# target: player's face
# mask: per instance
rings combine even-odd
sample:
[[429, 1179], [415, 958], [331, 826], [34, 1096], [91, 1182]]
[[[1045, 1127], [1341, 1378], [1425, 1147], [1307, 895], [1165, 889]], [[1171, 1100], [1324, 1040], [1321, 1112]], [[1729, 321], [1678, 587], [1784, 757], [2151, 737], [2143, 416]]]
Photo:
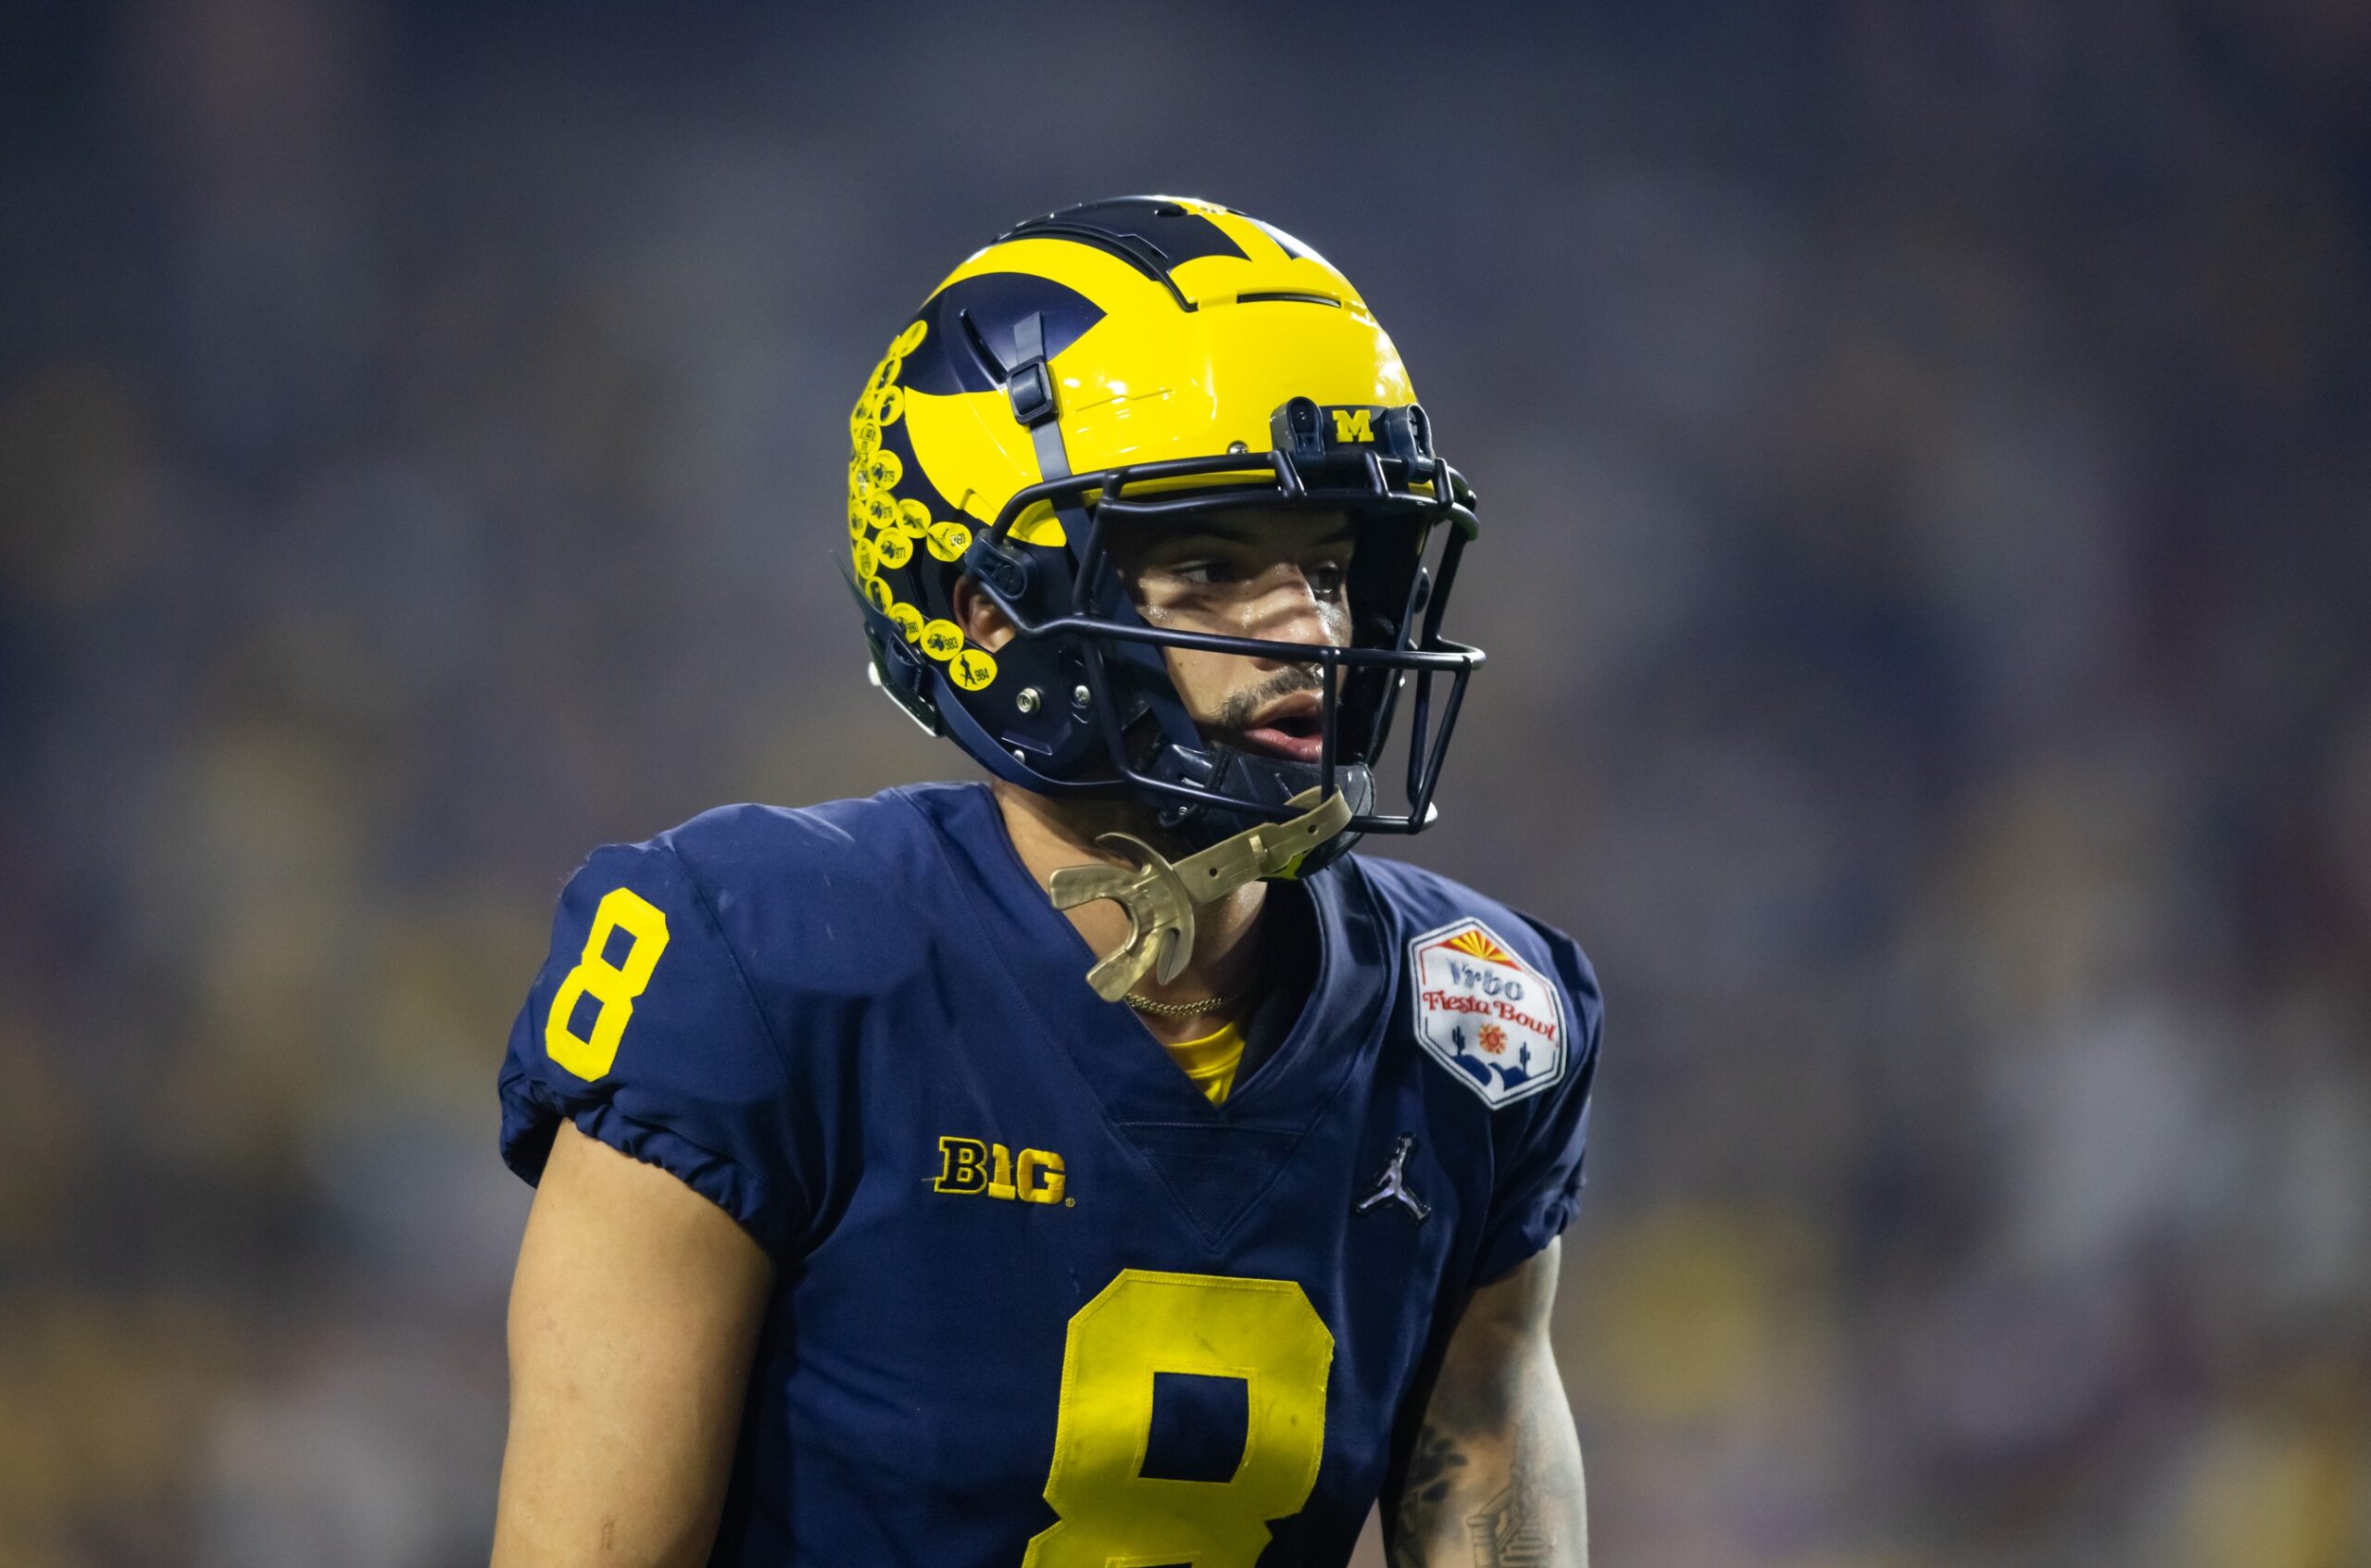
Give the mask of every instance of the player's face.
[[[1346, 580], [1355, 540], [1350, 522], [1343, 514], [1247, 509], [1138, 530], [1114, 544], [1114, 557], [1144, 621], [1152, 627], [1317, 646], [1348, 646], [1352, 633]], [[1320, 760], [1323, 678], [1318, 664], [1171, 648], [1164, 650], [1173, 684], [1205, 737], [1216, 743], [1304, 762]]]

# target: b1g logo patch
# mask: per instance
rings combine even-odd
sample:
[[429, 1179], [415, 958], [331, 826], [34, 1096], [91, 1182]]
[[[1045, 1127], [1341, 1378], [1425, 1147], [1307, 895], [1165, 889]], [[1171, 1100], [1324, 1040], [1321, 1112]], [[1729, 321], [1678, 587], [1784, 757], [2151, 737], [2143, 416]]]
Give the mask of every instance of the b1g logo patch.
[[1566, 1062], [1566, 1024], [1559, 988], [1476, 920], [1467, 919], [1415, 937], [1410, 947], [1416, 1039], [1494, 1109], [1544, 1090], [1561, 1079]]

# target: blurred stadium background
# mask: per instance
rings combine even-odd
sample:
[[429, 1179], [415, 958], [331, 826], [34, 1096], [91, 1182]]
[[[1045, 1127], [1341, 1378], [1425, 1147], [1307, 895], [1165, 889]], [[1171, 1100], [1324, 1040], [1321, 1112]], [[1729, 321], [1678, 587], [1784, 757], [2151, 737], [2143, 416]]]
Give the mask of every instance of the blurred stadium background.
[[503, 1414], [502, 1300], [528, 1194], [496, 1162], [492, 1074], [562, 880], [584, 850], [737, 798], [799, 803], [959, 770], [864, 684], [855, 619], [835, 579], [845, 408], [895, 322], [956, 258], [1018, 218], [1098, 194], [1173, 189], [1235, 203], [1301, 233], [1361, 282], [1486, 502], [1461, 628], [1489, 646], [1434, 833], [1409, 850], [1576, 932], [1607, 978], [1611, 1023], [1588, 1205], [1569, 1246], [1559, 1345], [1589, 1457], [1599, 1561], [1622, 1568], [2341, 1568], [2371, 1558], [2371, 10], [2344, 0], [1453, 7], [793, 6], [275, 0], [29, 1], [0, 10], [0, 1527], [15, 1568], [433, 1568], [483, 1562]]

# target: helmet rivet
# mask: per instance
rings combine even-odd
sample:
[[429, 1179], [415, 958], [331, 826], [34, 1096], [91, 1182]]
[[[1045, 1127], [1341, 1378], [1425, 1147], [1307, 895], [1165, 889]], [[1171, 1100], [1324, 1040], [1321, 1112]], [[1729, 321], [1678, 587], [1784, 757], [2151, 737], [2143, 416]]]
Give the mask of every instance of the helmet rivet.
[[1034, 714], [1038, 710], [1041, 699], [1041, 693], [1035, 686], [1023, 688], [1016, 696], [1016, 706], [1022, 714]]
[[1240, 455], [1249, 452], [1248, 443], [1240, 440], [1236, 440], [1230, 443], [1226, 450], [1229, 455]]
[[1073, 695], [1073, 701], [1079, 706], [1086, 706], [1091, 700], [1091, 692], [1085, 684], [1075, 685]]

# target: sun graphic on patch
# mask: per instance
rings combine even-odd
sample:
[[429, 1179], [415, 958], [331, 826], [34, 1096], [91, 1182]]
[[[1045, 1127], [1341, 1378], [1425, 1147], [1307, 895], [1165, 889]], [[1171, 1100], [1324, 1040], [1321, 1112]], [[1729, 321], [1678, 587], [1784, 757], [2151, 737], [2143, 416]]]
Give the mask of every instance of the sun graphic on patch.
[[1484, 1053], [1494, 1056], [1504, 1054], [1507, 1046], [1505, 1031], [1496, 1022], [1484, 1022], [1476, 1031], [1476, 1044]]
[[1487, 930], [1476, 924], [1449, 938], [1444, 945], [1451, 949], [1492, 962], [1516, 968], [1520, 963]]

